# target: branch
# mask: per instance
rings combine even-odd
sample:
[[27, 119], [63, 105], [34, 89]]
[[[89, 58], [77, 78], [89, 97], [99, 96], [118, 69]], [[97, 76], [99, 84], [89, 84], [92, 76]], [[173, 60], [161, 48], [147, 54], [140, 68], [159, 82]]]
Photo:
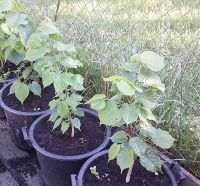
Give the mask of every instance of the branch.
[[60, 6], [61, 0], [58, 0], [57, 5], [55, 16], [54, 21], [56, 22], [57, 21], [58, 13]]
[[128, 172], [126, 178], [126, 183], [129, 183], [130, 181], [131, 176], [133, 167], [132, 165], [128, 170]]

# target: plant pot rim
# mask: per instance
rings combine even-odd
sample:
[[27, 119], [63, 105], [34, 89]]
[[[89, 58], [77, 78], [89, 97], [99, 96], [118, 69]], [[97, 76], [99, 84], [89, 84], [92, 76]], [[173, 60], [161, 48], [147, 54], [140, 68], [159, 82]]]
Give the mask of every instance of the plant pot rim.
[[0, 92], [0, 104], [3, 109], [11, 113], [22, 116], [39, 116], [47, 112], [47, 111], [51, 111], [49, 110], [48, 110], [37, 112], [23, 112], [13, 109], [6, 105], [4, 101], [3, 100], [2, 95], [6, 88], [8, 88], [12, 83], [13, 85], [13, 82], [17, 79], [12, 79], [14, 80], [10, 82], [3, 86]]
[[16, 78], [13, 78], [5, 80], [0, 80], [0, 83], [9, 83], [14, 81], [18, 79]]
[[[35, 129], [36, 127], [40, 121], [42, 119], [46, 117], [51, 114], [55, 110], [50, 110], [41, 116], [36, 119], [31, 126], [28, 133], [29, 139], [30, 142], [34, 149], [40, 153], [50, 158], [55, 159], [73, 161], [82, 160], [80, 159], [85, 159], [97, 153], [105, 148], [108, 144], [110, 140], [111, 132], [110, 128], [107, 126], [105, 126], [106, 137], [105, 138], [101, 145], [97, 147], [97, 148], [89, 152], [83, 154], [77, 155], [60, 155], [49, 152], [40, 147], [36, 141], [34, 135]], [[92, 117], [98, 118], [98, 116], [94, 111], [83, 108], [79, 108], [83, 111], [88, 114], [94, 116]]]
[[[83, 178], [85, 174], [86, 171], [93, 161], [94, 161], [98, 158], [104, 155], [108, 154], [108, 150], [103, 150], [105, 151], [102, 151], [96, 154], [91, 157], [84, 163], [79, 172], [77, 176], [77, 178], [78, 186], [83, 186], [82, 180], [84, 180]], [[169, 179], [172, 186], [177, 186], [176, 180], [173, 174], [169, 168], [166, 163], [163, 163], [162, 167], [167, 175]]]

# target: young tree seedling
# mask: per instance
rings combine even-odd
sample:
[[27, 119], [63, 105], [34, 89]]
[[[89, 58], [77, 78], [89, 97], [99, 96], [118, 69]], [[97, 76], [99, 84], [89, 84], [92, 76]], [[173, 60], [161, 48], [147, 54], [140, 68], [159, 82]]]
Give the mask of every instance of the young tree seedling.
[[130, 62], [125, 64], [122, 69], [123, 72], [121, 76], [115, 75], [104, 79], [105, 82], [110, 82], [111, 86], [110, 90], [112, 95], [110, 98], [103, 94], [99, 94], [90, 99], [86, 104], [91, 104], [91, 108], [97, 110], [100, 121], [100, 124], [105, 124], [109, 126], [118, 128], [117, 132], [112, 135], [111, 140], [113, 143], [109, 150], [109, 161], [115, 159], [122, 170], [128, 169], [127, 175], [125, 181], [129, 184], [135, 160], [139, 157], [141, 165], [149, 171], [154, 172], [156, 175], [161, 169], [162, 161], [156, 151], [149, 144], [153, 144], [163, 149], [168, 149], [173, 145], [174, 139], [168, 132], [159, 128], [155, 128], [154, 125], [157, 121], [156, 117], [152, 112], [153, 109], [157, 107], [158, 97], [158, 91], [165, 92], [165, 86], [159, 77], [156, 73], [164, 68], [164, 58], [151, 51], [146, 51], [139, 54], [135, 54], [130, 58]]

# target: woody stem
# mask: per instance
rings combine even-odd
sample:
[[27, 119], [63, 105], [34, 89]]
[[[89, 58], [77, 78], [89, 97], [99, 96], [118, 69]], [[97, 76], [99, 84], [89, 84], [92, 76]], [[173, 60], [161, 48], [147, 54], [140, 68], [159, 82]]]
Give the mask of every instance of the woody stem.
[[129, 183], [130, 181], [131, 176], [133, 167], [132, 165], [128, 170], [126, 178], [126, 183]]

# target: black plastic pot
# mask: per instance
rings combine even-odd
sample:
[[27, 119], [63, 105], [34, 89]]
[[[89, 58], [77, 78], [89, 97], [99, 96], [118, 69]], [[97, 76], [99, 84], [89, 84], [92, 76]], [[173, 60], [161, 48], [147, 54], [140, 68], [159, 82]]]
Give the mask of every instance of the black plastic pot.
[[[57, 155], [49, 152], [41, 148], [37, 143], [34, 136], [35, 136], [35, 130], [38, 125], [40, 125], [41, 121], [45, 120], [49, 120], [48, 119], [50, 115], [53, 111], [51, 111], [39, 117], [31, 126], [28, 132], [27, 129], [23, 128], [24, 137], [33, 147], [36, 151], [39, 161], [44, 181], [48, 186], [70, 186], [71, 184], [71, 174], [77, 174], [84, 163], [87, 159], [97, 153], [106, 148], [109, 143], [111, 133], [109, 127], [105, 127], [106, 137], [100, 146], [92, 151], [89, 152], [84, 154], [72, 156]], [[85, 112], [85, 114], [89, 115], [92, 117], [98, 118], [97, 114], [90, 110], [83, 108], [80, 109]], [[95, 134], [94, 137], [95, 139]]]
[[25, 141], [23, 136], [22, 129], [24, 127], [30, 127], [33, 122], [37, 118], [47, 112], [48, 111], [34, 112], [21, 112], [13, 109], [9, 107], [4, 103], [2, 95], [3, 95], [4, 91], [8, 89], [12, 84], [14, 82], [9, 82], [8, 84], [4, 85], [5, 86], [1, 89], [0, 96], [0, 105], [4, 110], [9, 127], [11, 136], [13, 141], [15, 144], [15, 145], [24, 150], [33, 150], [33, 148]]
[[[14, 81], [15, 80], [17, 79], [7, 79], [9, 80], [1, 81], [0, 82], [0, 89], [3, 89], [1, 88], [6, 84]], [[0, 119], [2, 119], [6, 117], [4, 111], [4, 110], [0, 105]], [[1, 90], [0, 91], [1, 93]]]
[[[78, 176], [75, 174], [71, 175], [71, 185], [74, 186], [84, 186], [84, 176], [86, 171], [90, 166], [92, 162], [101, 157], [107, 154], [108, 152], [108, 150], [103, 150], [105, 151], [102, 151], [96, 154], [87, 160], [81, 168], [78, 174]], [[168, 165], [164, 163], [162, 167], [164, 172], [167, 174], [170, 180], [171, 184], [171, 186], [178, 186], [177, 183], [178, 182], [180, 182], [176, 180], [176, 178], [171, 170]]]

